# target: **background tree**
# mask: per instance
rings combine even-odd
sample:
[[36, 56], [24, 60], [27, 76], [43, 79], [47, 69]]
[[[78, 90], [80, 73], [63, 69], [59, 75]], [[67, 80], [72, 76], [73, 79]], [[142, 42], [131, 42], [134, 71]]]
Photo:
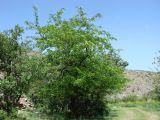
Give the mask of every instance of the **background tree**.
[[104, 98], [107, 93], [111, 93], [115, 90], [119, 89], [123, 86], [126, 81], [126, 79], [123, 74], [125, 68], [127, 64], [120, 58], [111, 45], [110, 41], [114, 39], [109, 33], [94, 24], [94, 21], [102, 15], [98, 14], [90, 18], [88, 18], [86, 13], [82, 8], [78, 8], [78, 14], [68, 19], [62, 19], [63, 9], [54, 14], [51, 14], [49, 20], [48, 24], [40, 26], [38, 20], [38, 16], [37, 9], [34, 8], [35, 12], [35, 23], [27, 22], [30, 28], [36, 30], [37, 35], [34, 38], [37, 44], [37, 46], [45, 55], [45, 61], [47, 66], [46, 73], [43, 80], [45, 84], [43, 84], [43, 90], [40, 88], [41, 97], [48, 109], [52, 112], [64, 113], [68, 116], [76, 118], [81, 117], [91, 117], [100, 115], [104, 115], [106, 107]]
[[16, 113], [19, 99], [20, 98], [22, 94], [26, 93], [29, 87], [30, 74], [28, 71], [27, 63], [28, 61], [27, 57], [23, 48], [18, 42], [18, 41], [20, 37], [23, 32], [23, 29], [17, 25], [17, 26], [14, 27], [16, 28], [3, 32], [0, 33], [0, 70], [3, 74], [4, 76], [5, 77], [0, 80], [0, 110], [7, 113], [7, 116], [12, 116], [14, 112], [15, 113]]
[[160, 51], [158, 51], [158, 56], [154, 58], [154, 63], [153, 63], [155, 66], [156, 73], [156, 77], [155, 78], [154, 77], [155, 81], [156, 86], [155, 87], [156, 99], [160, 100], [160, 56], [159, 55]]

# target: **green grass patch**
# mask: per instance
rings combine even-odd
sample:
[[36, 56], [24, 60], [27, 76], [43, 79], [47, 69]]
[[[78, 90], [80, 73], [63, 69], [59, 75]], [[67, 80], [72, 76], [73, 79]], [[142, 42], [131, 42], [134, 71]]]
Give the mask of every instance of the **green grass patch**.
[[[152, 101], [148, 102], [144, 101], [135, 101], [133, 102], [118, 102], [113, 104], [109, 104], [109, 106], [111, 109], [112, 110], [110, 115], [112, 119], [110, 120], [127, 120], [128, 117], [128, 120], [148, 120], [143, 111], [145, 111], [149, 113], [154, 114], [160, 117], [160, 102], [156, 101]], [[111, 114], [115, 113], [114, 114], [114, 115]]]

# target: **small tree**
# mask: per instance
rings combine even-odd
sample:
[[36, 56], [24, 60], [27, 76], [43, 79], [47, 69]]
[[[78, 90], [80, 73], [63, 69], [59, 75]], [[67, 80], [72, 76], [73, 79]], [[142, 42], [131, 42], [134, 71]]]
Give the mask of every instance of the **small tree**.
[[[154, 58], [154, 63], [153, 63], [155, 66], [156, 71], [155, 82], [156, 85], [155, 86], [156, 99], [160, 100], [160, 56], [158, 56]], [[158, 52], [159, 54], [160, 52], [160, 51]]]
[[29, 83], [29, 75], [30, 74], [26, 75], [26, 72], [28, 72], [26, 68], [27, 68], [25, 62], [26, 64], [27, 59], [25, 58], [25, 54], [22, 48], [19, 44], [18, 41], [20, 36], [23, 31], [23, 29], [17, 25], [17, 26], [14, 27], [16, 28], [3, 32], [0, 33], [0, 70], [3, 74], [4, 78], [3, 77], [0, 81], [0, 108], [1, 112], [2, 110], [8, 114], [8, 116], [12, 115], [17, 108], [18, 103], [19, 99], [23, 93], [27, 92], [28, 87]]
[[46, 56], [46, 61], [49, 69], [46, 72], [47, 79], [44, 80], [45, 86], [44, 90], [39, 90], [44, 100], [44, 104], [46, 104], [51, 112], [65, 113], [68, 116], [76, 118], [83, 117], [91, 117], [100, 115], [104, 115], [106, 106], [105, 103], [104, 98], [107, 93], [111, 93], [115, 90], [119, 89], [123, 86], [126, 81], [126, 79], [123, 74], [125, 66], [127, 65], [116, 53], [111, 44], [110, 41], [114, 39], [111, 35], [100, 27], [97, 27], [93, 22], [102, 15], [96, 14], [94, 17], [88, 18], [86, 14], [82, 8], [78, 8], [78, 14], [74, 16], [67, 20], [62, 18], [62, 15], [65, 9], [62, 9], [56, 13], [50, 15], [49, 21], [47, 25], [40, 26], [38, 20], [37, 9], [35, 9], [36, 24], [30, 23], [32, 22], [27, 22], [30, 28], [37, 31], [37, 35], [38, 36], [34, 37], [37, 43], [37, 47], [43, 51]]

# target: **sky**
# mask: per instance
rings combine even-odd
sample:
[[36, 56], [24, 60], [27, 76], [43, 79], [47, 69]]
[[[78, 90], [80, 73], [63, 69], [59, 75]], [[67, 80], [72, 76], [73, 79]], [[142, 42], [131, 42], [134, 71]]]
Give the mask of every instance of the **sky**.
[[160, 32], [160, 0], [0, 0], [0, 31], [6, 30], [11, 28], [18, 24], [22, 26], [25, 26], [24, 22], [27, 20], [33, 21], [33, 13], [32, 9], [33, 5], [37, 6], [39, 10], [40, 24], [44, 24], [47, 20], [50, 13], [54, 13], [61, 8], [65, 8], [64, 18], [68, 18], [71, 16], [76, 14], [76, 7], [80, 6], [85, 9], [89, 17], [93, 16], [97, 13], [101, 13], [103, 17], [101, 19], [97, 20], [96, 25], [102, 26], [106, 31], [110, 32], [113, 36], [117, 38], [117, 40], [112, 42], [114, 48], [121, 50], [120, 55], [124, 60], [128, 61], [129, 65], [126, 69], [139, 70], [154, 70], [152, 62], [155, 56], [156, 58], [156, 53], [160, 48], [160, 36], [159, 38]]

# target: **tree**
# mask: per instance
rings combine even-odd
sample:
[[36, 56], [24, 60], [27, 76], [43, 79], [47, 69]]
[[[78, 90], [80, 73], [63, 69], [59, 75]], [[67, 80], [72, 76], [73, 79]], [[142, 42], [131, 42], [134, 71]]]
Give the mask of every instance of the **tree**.
[[30, 73], [26, 74], [28, 72], [26, 64], [25, 64], [27, 61], [25, 53], [22, 48], [18, 41], [23, 31], [23, 28], [22, 28], [17, 25], [17, 26], [14, 27], [16, 28], [3, 32], [0, 33], [0, 70], [3, 74], [4, 76], [5, 77], [0, 80], [0, 111], [3, 111], [7, 113], [7, 116], [12, 116], [17, 110], [18, 103], [19, 99], [23, 93], [27, 92], [27, 91], [29, 83], [29, 77]]
[[54, 112], [63, 113], [70, 117], [76, 118], [83, 117], [92, 117], [100, 115], [104, 115], [106, 107], [104, 98], [107, 93], [111, 93], [115, 90], [121, 89], [126, 81], [126, 79], [123, 74], [125, 68], [127, 64], [123, 61], [115, 51], [111, 45], [110, 41], [114, 39], [109, 33], [94, 24], [94, 21], [102, 15], [98, 14], [90, 18], [88, 18], [86, 13], [82, 8], [78, 8], [78, 14], [74, 16], [69, 19], [62, 19], [62, 15], [65, 9], [62, 9], [56, 13], [50, 15], [49, 21], [47, 25], [39, 25], [37, 9], [34, 8], [36, 21], [35, 23], [27, 22], [30, 28], [36, 30], [37, 35], [34, 38], [37, 44], [37, 47], [45, 54], [47, 67], [46, 74], [47, 79], [43, 79], [44, 83], [43, 86], [43, 90], [39, 90], [46, 105], [50, 112]]
[[[154, 63], [153, 63], [155, 66], [156, 73], [156, 77], [154, 77], [156, 85], [155, 86], [156, 99], [160, 100], [160, 57], [158, 54], [158, 56], [154, 58]], [[158, 52], [159, 54], [160, 52], [160, 51]]]

